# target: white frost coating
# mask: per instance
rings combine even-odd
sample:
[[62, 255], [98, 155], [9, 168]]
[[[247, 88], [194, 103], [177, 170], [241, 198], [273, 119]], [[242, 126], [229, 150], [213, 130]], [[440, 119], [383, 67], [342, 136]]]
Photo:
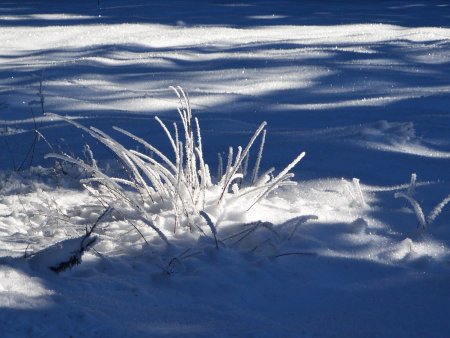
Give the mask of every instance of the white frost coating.
[[[450, 192], [449, 93], [450, 31], [448, 21], [449, 5], [444, 1], [277, 1], [213, 1], [191, 0], [175, 1], [113, 0], [89, 1], [1, 1], [0, 12], [0, 167], [0, 226], [0, 337], [262, 337], [450, 337], [448, 282], [450, 235], [448, 196]], [[67, 239], [80, 237], [105, 208], [99, 202], [109, 191], [107, 186], [88, 195], [77, 182], [87, 174], [75, 166], [42, 158], [50, 149], [40, 139], [35, 150], [32, 167], [16, 173], [11, 169], [23, 160], [33, 138], [35, 125], [55, 149], [85, 160], [81, 150], [88, 141], [99, 164], [111, 178], [109, 189], [120, 183], [128, 193], [134, 180], [116, 174], [120, 165], [107, 150], [61, 120], [39, 115], [36, 95], [42, 70], [46, 109], [105, 132], [131, 146], [133, 161], [155, 167], [168, 181], [178, 182], [169, 173], [177, 164], [170, 145], [153, 116], [158, 115], [172, 133], [177, 98], [167, 86], [179, 83], [191, 93], [191, 106], [201, 121], [201, 150], [194, 132], [195, 152], [209, 160], [210, 168], [196, 162], [201, 176], [216, 172], [216, 154], [221, 151], [223, 168], [219, 179], [233, 167], [240, 143], [244, 148], [260, 120], [270, 124], [259, 175], [251, 192], [236, 178], [221, 204], [203, 205], [203, 201], [220, 196], [220, 188], [193, 196], [217, 228], [217, 247], [206, 221], [198, 215], [191, 219], [192, 231], [173, 231], [174, 217], [165, 190], [154, 205], [147, 203], [149, 218], [174, 245], [167, 249], [132, 208], [120, 208], [96, 229], [97, 245], [83, 256], [83, 263], [58, 276], [21, 257]], [[299, 186], [282, 186], [246, 212], [249, 206], [299, 149], [308, 152], [308, 158], [294, 173]], [[415, 214], [409, 205], [393, 199], [394, 193], [408, 191], [410, 172], [419, 174], [413, 197], [434, 223], [424, 231], [414, 232]], [[351, 182], [343, 183], [341, 177], [361, 179], [366, 207], [362, 207]], [[187, 158], [182, 126], [178, 123], [179, 135], [173, 137], [179, 157]], [[247, 170], [251, 174], [260, 142], [256, 139]], [[138, 140], [145, 139], [167, 155], [167, 161]], [[134, 139], [110, 129], [114, 124], [137, 135]], [[234, 149], [226, 172], [229, 145]], [[231, 199], [233, 190], [242, 195], [240, 200]], [[195, 227], [201, 223], [205, 236]], [[89, 154], [85, 162], [93, 167]], [[183, 215], [182, 204], [176, 212]]]
[[[77, 165], [91, 177], [80, 180], [100, 201], [102, 205], [114, 207], [121, 203], [122, 207], [134, 209], [141, 219], [153, 229], [165, 243], [170, 244], [163, 230], [149, 218], [155, 208], [163, 212], [171, 212], [174, 217], [173, 233], [181, 226], [192, 231], [194, 227], [204, 233], [201, 224], [197, 224], [197, 217], [202, 216], [212, 231], [217, 246], [216, 232], [210, 217], [204, 210], [221, 209], [214, 205], [219, 205], [224, 200], [228, 200], [228, 205], [244, 196], [255, 198], [247, 211], [277, 188], [288, 185], [290, 180], [294, 175], [289, 173], [304, 156], [304, 152], [299, 155], [277, 176], [268, 180], [264, 185], [255, 185], [253, 181], [262, 155], [258, 156], [249, 186], [240, 187], [235, 182], [242, 183], [245, 178], [242, 168], [244, 159], [248, 159], [249, 151], [256, 139], [266, 126], [266, 122], [261, 123], [244, 149], [239, 145], [234, 161], [231, 146], [225, 175], [217, 179], [217, 184], [213, 185], [203, 157], [201, 133], [198, 118], [192, 125], [192, 113], [188, 96], [181, 87], [172, 87], [180, 101], [178, 111], [183, 127], [183, 142], [179, 139], [178, 126], [174, 124], [174, 137], [161, 119], [156, 118], [170, 142], [175, 158], [175, 163], [171, 162], [164, 154], [144, 140], [120, 128], [113, 128], [130, 137], [154, 152], [162, 159], [163, 163], [135, 150], [128, 150], [106, 133], [94, 127], [87, 128], [71, 119], [52, 114], [48, 115], [65, 121], [84, 131], [110, 149], [124, 166], [126, 179], [111, 177], [103, 172], [97, 165], [89, 151], [88, 162], [63, 154], [49, 153], [45, 158], [53, 158]], [[222, 214], [216, 214], [217, 218], [222, 218]], [[197, 136], [196, 145], [193, 137]], [[129, 188], [135, 191], [129, 193]]]
[[395, 194], [395, 198], [403, 198], [407, 200], [411, 205], [413, 208], [418, 221], [420, 226], [423, 230], [427, 228], [427, 223], [422, 209], [418, 202], [412, 197], [400, 192], [399, 192]]
[[432, 224], [436, 218], [437, 218], [444, 208], [450, 201], [450, 195], [449, 195], [441, 201], [430, 213], [427, 218], [427, 222], [428, 224]]

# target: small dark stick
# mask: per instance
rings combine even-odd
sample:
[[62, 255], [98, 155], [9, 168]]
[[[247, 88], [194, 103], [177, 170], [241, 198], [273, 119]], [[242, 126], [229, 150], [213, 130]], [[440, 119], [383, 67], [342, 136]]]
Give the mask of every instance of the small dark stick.
[[89, 230], [88, 230], [86, 226], [86, 233], [81, 242], [79, 250], [75, 252], [72, 256], [70, 256], [68, 260], [62, 262], [55, 266], [50, 267], [50, 270], [54, 271], [55, 273], [59, 273], [71, 268], [76, 265], [81, 264], [81, 258], [85, 251], [91, 247], [96, 241], [97, 237], [91, 237], [92, 233], [100, 222], [106, 215], [112, 211], [113, 207], [108, 207], [97, 219]]
[[314, 252], [287, 252], [289, 253], [284, 253], [271, 256], [269, 257], [274, 258], [278, 258], [288, 256], [318, 256], [318, 254]]

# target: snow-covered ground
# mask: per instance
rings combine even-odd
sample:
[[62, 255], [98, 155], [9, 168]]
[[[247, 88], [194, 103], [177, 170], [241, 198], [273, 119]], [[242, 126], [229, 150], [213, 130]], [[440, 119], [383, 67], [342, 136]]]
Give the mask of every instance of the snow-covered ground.
[[[220, 337], [450, 337], [450, 205], [432, 210], [450, 194], [450, 5], [442, 1], [222, 1], [191, 0], [181, 1], [109, 0], [93, 1], [32, 1], [0, 2], [0, 337], [142, 337], [165, 336]], [[93, 126], [113, 136], [127, 147], [143, 151], [135, 142], [112, 129], [114, 125], [132, 132], [170, 155], [171, 145], [154, 116], [168, 122], [178, 121], [177, 98], [169, 86], [180, 85], [188, 92], [194, 113], [200, 119], [204, 156], [216, 176], [219, 152], [225, 161], [229, 146], [245, 146], [262, 121], [268, 122], [261, 172], [274, 166], [276, 175], [303, 150], [307, 155], [294, 169], [296, 186], [280, 187], [247, 211], [251, 199], [228, 200], [227, 207], [208, 207], [220, 244], [218, 250], [209, 236], [180, 229], [174, 234], [173, 216], [163, 208], [150, 216], [172, 243], [168, 248], [134, 212], [127, 215], [111, 212], [99, 221], [94, 231], [97, 241], [84, 253], [81, 264], [56, 275], [49, 267], [57, 265], [106, 209], [104, 205], [78, 183], [86, 175], [72, 166], [57, 167], [53, 158], [43, 159], [47, 153], [65, 153], [85, 159], [84, 145], [89, 144], [98, 162], [113, 176], [120, 172], [111, 152], [81, 130], [57, 118], [43, 115], [43, 111], [70, 117], [86, 126]], [[422, 221], [420, 211], [401, 196], [415, 200], [425, 215]], [[257, 150], [252, 151], [249, 162], [254, 163]]]

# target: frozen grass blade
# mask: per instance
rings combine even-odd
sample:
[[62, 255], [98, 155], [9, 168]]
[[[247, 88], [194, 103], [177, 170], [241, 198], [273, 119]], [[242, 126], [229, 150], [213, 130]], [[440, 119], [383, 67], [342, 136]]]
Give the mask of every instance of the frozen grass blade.
[[218, 248], [217, 232], [216, 228], [209, 215], [205, 212], [201, 210], [199, 214], [204, 218], [212, 233], [214, 237], [216, 248]]
[[427, 223], [422, 209], [417, 201], [413, 198], [409, 196], [404, 193], [399, 192], [394, 195], [395, 198], [403, 198], [407, 200], [410, 203], [414, 210], [421, 229], [426, 229], [427, 225]]
[[441, 201], [430, 213], [427, 218], [427, 222], [430, 226], [439, 215], [442, 211], [445, 206], [450, 202], [450, 195], [449, 195]]
[[235, 164], [231, 167], [231, 171], [230, 175], [227, 175], [227, 179], [225, 180], [223, 189], [220, 197], [218, 203], [220, 203], [224, 196], [231, 182], [231, 178], [233, 178], [240, 166], [244, 157], [247, 156], [248, 153], [255, 140], [265, 127], [268, 124], [264, 121], [258, 128], [253, 135], [248, 144], [244, 150], [244, 151], [240, 150], [243, 148], [239, 148], [238, 153], [236, 156]]
[[418, 175], [414, 173], [412, 174], [411, 175], [410, 184], [409, 186], [406, 194], [409, 196], [413, 196], [415, 192], [417, 176]]
[[293, 174], [289, 174], [289, 171], [296, 166], [305, 155], [307, 153], [303, 152], [297, 156], [282, 172], [273, 179], [266, 189], [254, 202], [247, 210], [248, 211], [249, 210], [255, 205], [263, 198], [264, 198], [279, 185], [282, 181], [287, 180], [293, 177]]
[[352, 181], [354, 189], [354, 190], [356, 193], [361, 206], [363, 206], [363, 207], [367, 205], [364, 198], [361, 187], [360, 182], [360, 180], [356, 178], [353, 178]]
[[262, 135], [261, 142], [257, 157], [252, 175], [251, 182], [251, 184], [254, 184], [256, 182], [258, 175], [260, 165], [262, 157], [264, 145], [265, 143], [266, 134], [266, 130], [264, 128]]

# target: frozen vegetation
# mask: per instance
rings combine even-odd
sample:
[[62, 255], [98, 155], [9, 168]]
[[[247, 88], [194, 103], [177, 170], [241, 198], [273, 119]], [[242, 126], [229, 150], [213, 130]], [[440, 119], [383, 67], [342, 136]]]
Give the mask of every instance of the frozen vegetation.
[[0, 337], [450, 337], [450, 77], [450, 5], [442, 1], [239, 1], [167, 0], [35, 1], [1, 2], [0, 8]]

